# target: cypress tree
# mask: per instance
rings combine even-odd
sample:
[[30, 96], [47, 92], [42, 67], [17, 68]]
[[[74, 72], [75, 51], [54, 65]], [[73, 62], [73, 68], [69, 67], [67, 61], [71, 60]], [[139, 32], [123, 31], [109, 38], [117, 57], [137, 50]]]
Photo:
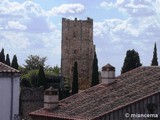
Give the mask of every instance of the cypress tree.
[[3, 47], [0, 53], [0, 62], [1, 62], [5, 63], [5, 59], [4, 50]]
[[157, 53], [157, 49], [156, 44], [155, 42], [154, 48], [153, 57], [152, 61], [151, 66], [158, 66], [158, 62]]
[[137, 52], [133, 49], [134, 50], [129, 50], [127, 51], [123, 66], [121, 72], [122, 73], [124, 73], [131, 70], [136, 68], [140, 66], [142, 66], [142, 63], [141, 65], [140, 60], [138, 52]]
[[12, 67], [18, 70], [18, 64], [17, 57], [18, 56], [14, 55], [12, 61], [11, 67]]
[[10, 62], [9, 53], [8, 55], [7, 53], [6, 58], [5, 65], [6, 63], [9, 67], [10, 66]]
[[77, 62], [75, 62], [74, 65], [73, 77], [72, 86], [72, 95], [78, 93], [78, 75]]
[[45, 86], [46, 79], [43, 66], [40, 66], [38, 74], [38, 86]]
[[93, 64], [92, 67], [93, 67], [92, 70], [92, 76], [91, 87], [96, 85], [99, 84], [99, 77], [98, 66], [98, 62], [96, 52], [94, 54]]
[[58, 91], [59, 89], [59, 95], [58, 93], [59, 97], [59, 100], [62, 100], [63, 98], [63, 94], [61, 89], [59, 87]]

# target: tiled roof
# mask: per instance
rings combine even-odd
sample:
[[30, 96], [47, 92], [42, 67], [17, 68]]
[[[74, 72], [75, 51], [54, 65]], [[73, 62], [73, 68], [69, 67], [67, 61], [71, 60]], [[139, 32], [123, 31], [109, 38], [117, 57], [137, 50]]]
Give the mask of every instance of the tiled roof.
[[0, 63], [0, 73], [19, 73], [19, 71], [1, 62]]
[[160, 67], [140, 67], [123, 74], [118, 77], [114, 78], [116, 82], [108, 86], [104, 84], [100, 84], [91, 88], [88, 89], [83, 92], [79, 93], [60, 101], [59, 104], [59, 108], [51, 112], [46, 112], [43, 108], [38, 110], [31, 113], [31, 116], [39, 116], [57, 118], [69, 120], [88, 120], [88, 119], [92, 120], [118, 109], [122, 107], [130, 104], [141, 99], [152, 95], [158, 92], [160, 92]]

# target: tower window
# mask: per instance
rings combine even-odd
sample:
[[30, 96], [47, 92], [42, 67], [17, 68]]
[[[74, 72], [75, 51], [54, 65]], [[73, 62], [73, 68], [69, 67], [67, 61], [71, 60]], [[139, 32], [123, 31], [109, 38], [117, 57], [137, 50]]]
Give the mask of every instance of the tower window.
[[76, 37], [75, 32], [73, 33], [73, 37]]
[[77, 50], [74, 50], [74, 54], [78, 53], [77, 52]]

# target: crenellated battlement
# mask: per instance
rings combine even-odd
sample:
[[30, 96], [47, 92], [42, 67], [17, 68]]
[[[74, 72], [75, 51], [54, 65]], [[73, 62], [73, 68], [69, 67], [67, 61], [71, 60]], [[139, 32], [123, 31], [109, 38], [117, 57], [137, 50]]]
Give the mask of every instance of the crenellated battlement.
[[88, 17], [87, 20], [79, 20], [76, 18], [73, 20], [65, 18], [62, 18], [62, 27], [65, 28], [70, 28], [84, 26], [90, 28], [94, 27], [93, 26], [93, 19], [92, 19]]
[[62, 22], [93, 22], [93, 19], [89, 18], [91, 17], [87, 17], [87, 20], [79, 20], [76, 18], [73, 20], [65, 18], [62, 18]]

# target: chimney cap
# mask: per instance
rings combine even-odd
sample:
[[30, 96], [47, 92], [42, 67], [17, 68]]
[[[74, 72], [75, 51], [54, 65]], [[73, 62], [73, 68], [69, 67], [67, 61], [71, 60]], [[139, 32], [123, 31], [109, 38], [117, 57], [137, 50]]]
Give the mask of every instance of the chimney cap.
[[50, 87], [49, 88], [45, 90], [44, 94], [49, 95], [58, 95], [58, 90], [56, 88], [55, 90], [52, 86]]
[[108, 64], [102, 67], [102, 71], [115, 71], [115, 67], [114, 67], [108, 63]]

